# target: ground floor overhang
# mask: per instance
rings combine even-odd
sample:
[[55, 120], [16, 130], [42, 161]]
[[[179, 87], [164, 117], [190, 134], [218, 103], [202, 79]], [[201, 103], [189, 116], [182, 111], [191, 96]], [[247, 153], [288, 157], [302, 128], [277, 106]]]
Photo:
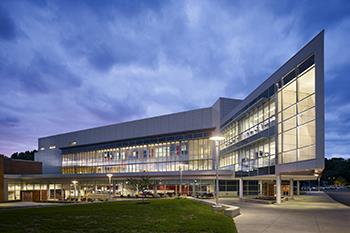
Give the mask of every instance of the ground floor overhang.
[[[213, 180], [216, 178], [216, 170], [207, 170], [205, 171], [184, 171], [162, 172], [147, 172], [125, 173], [111, 173], [112, 180], [116, 181], [129, 179], [147, 177], [151, 179], [173, 180], [180, 179], [190, 179]], [[4, 178], [7, 181], [18, 181], [29, 182], [33, 181], [38, 182], [70, 182], [73, 180], [77, 180], [86, 181], [90, 180], [101, 181], [108, 180], [107, 174], [42, 174], [38, 175], [5, 175]], [[219, 170], [218, 175], [220, 179], [236, 179], [232, 170]]]
[[[205, 171], [183, 171], [161, 172], [147, 172], [125, 173], [97, 174], [46, 174], [24, 175], [4, 175], [4, 180], [8, 182], [37, 182], [41, 183], [54, 182], [69, 183], [74, 180], [83, 181], [105, 181], [109, 179], [107, 175], [111, 175], [111, 179], [114, 181], [120, 181], [130, 179], [135, 179], [145, 177], [156, 180], [178, 180], [182, 179], [197, 180], [195, 179], [204, 180], [216, 180], [216, 170], [207, 170]], [[233, 170], [218, 170], [218, 178], [221, 180], [240, 180], [238, 179], [247, 180], [276, 180], [277, 176], [276, 174], [253, 176], [249, 176], [239, 177], [235, 176]], [[319, 176], [316, 174], [309, 172], [302, 173], [292, 173], [280, 174], [281, 180], [289, 180], [300, 181], [317, 180]]]
[[[285, 175], [280, 175], [282, 181], [283, 180], [287, 180], [302, 181], [317, 180], [318, 177], [313, 175], [299, 175], [283, 174]], [[262, 176], [258, 176], [242, 177], [243, 180], [261, 180], [263, 181], [274, 180], [278, 179], [276, 175], [264, 175]], [[238, 178], [236, 177], [236, 179], [240, 179]]]

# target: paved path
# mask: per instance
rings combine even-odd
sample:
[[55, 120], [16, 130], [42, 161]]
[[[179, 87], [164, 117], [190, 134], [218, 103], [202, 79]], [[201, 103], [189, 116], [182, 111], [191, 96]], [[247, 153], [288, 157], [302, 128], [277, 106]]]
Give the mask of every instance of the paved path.
[[295, 200], [291, 200], [280, 205], [271, 205], [254, 203], [242, 202], [236, 199], [222, 199], [221, 202], [227, 204], [238, 206], [241, 208], [241, 215], [233, 219], [234, 220], [239, 233], [321, 233], [346, 233], [350, 232], [350, 208], [333, 200], [324, 193], [322, 192], [318, 193], [317, 192], [302, 196], [296, 196]]
[[0, 203], [0, 210], [4, 209], [15, 208], [27, 208], [40, 207], [53, 206], [62, 205], [66, 205], [63, 203], [54, 203], [36, 202], [6, 202], [4, 203]]
[[348, 189], [344, 189], [346, 190], [332, 191], [328, 191], [326, 192], [331, 198], [348, 206], [350, 206], [350, 190]]

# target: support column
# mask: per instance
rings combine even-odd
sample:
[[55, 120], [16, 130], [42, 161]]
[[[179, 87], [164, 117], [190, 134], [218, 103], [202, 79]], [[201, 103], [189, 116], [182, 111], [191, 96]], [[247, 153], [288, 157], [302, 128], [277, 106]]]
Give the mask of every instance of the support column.
[[281, 204], [281, 179], [280, 175], [277, 175], [276, 178], [276, 204]]
[[290, 191], [289, 195], [292, 199], [293, 198], [294, 192], [294, 182], [292, 178], [290, 181], [290, 188], [289, 192]]
[[81, 187], [82, 187], [80, 184], [76, 186], [77, 188], [78, 196], [78, 200], [80, 203], [81, 199]]
[[297, 190], [296, 195], [300, 195], [300, 181], [297, 181]]
[[154, 184], [153, 191], [155, 197], [157, 194], [157, 183], [155, 179], [154, 181]]
[[56, 182], [54, 185], [54, 200], [56, 200]]
[[121, 191], [121, 195], [125, 196], [124, 195], [125, 182], [123, 179], [121, 186], [122, 184]]
[[195, 187], [196, 185], [194, 181], [193, 184], [192, 191], [192, 195], [194, 198], [196, 194], [195, 191]]
[[259, 182], [259, 196], [263, 196], [263, 189], [262, 191], [263, 187], [263, 183], [262, 180], [257, 181]]
[[116, 190], [116, 188], [115, 181], [112, 182], [113, 190], [113, 196], [115, 196]]
[[239, 198], [242, 199], [243, 199], [243, 180], [241, 177], [239, 180]]

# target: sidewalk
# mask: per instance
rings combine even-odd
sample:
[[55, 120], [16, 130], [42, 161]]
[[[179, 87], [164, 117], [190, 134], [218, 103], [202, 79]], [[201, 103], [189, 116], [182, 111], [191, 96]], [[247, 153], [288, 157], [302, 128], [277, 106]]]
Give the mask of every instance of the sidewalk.
[[0, 203], [0, 210], [4, 209], [15, 208], [27, 208], [42, 207], [51, 206], [64, 205], [64, 203], [54, 203], [36, 202], [24, 202], [18, 201], [20, 202], [12, 202]]
[[241, 207], [241, 215], [234, 218], [237, 229], [239, 233], [310, 233], [341, 233], [350, 232], [350, 208], [333, 200], [324, 193], [322, 192], [316, 192], [303, 196], [295, 196], [295, 199], [286, 202], [279, 205], [270, 205], [245, 202], [241, 202], [237, 199], [221, 199], [220, 202], [226, 204], [237, 206]]

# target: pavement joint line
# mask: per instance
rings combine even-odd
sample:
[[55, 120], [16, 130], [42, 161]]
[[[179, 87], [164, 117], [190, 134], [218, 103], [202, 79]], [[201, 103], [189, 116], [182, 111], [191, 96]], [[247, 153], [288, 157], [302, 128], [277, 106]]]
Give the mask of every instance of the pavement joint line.
[[317, 215], [315, 216], [314, 217], [317, 228], [318, 232], [321, 233], [322, 232], [320, 228], [319, 223], [317, 218], [319, 217]]
[[272, 226], [280, 219], [283, 214], [283, 213], [279, 215], [278, 216], [271, 224], [269, 224], [262, 232], [262, 233], [267, 232], [268, 229]]

